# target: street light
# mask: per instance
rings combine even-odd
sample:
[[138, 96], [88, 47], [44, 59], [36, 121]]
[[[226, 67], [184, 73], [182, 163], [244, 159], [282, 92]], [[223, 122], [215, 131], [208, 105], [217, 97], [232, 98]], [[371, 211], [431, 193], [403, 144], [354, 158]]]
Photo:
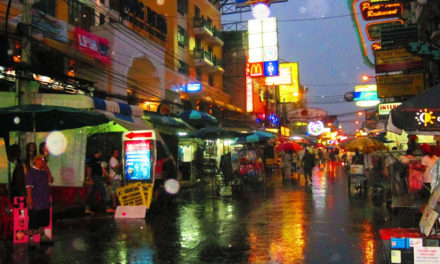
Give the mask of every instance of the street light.
[[370, 81], [371, 79], [375, 79], [376, 76], [372, 76], [364, 74], [364, 75], [361, 76], [361, 80], [364, 82]]
[[358, 111], [357, 114], [359, 116], [363, 116], [363, 112], [362, 111]]

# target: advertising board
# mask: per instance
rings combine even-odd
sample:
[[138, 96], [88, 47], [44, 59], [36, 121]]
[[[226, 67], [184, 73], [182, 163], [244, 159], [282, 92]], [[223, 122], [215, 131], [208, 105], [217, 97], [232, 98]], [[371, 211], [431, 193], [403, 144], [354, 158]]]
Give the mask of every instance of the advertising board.
[[375, 63], [376, 61], [375, 67], [376, 73], [383, 73], [397, 71], [415, 70], [422, 69], [423, 65], [422, 58], [414, 55], [410, 53], [405, 49], [401, 49], [385, 50], [377, 50], [375, 53]]
[[378, 98], [383, 98], [401, 96], [406, 96], [419, 94], [424, 88], [424, 77], [423, 73], [417, 73], [413, 74], [404, 74], [390, 75], [376, 76], [376, 80], [378, 93]]
[[372, 5], [369, 1], [365, 1], [360, 3], [361, 12], [363, 20], [374, 20], [387, 18], [391, 18], [400, 17], [403, 13], [403, 5], [400, 3], [394, 3], [376, 4]]
[[395, 103], [387, 103], [379, 104], [378, 107], [378, 114], [381, 115], [388, 115], [391, 110], [397, 107], [402, 104], [401, 102], [397, 102]]
[[145, 131], [129, 131], [123, 133], [124, 159], [124, 176], [127, 181], [152, 181], [154, 173], [155, 149], [155, 132], [152, 130], [147, 130]]

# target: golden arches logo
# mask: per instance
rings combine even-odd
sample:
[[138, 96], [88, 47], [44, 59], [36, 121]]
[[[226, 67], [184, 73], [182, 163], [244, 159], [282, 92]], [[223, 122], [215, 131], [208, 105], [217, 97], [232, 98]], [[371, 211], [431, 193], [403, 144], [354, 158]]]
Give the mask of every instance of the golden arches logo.
[[263, 74], [263, 68], [261, 63], [251, 63], [250, 67], [250, 71], [249, 73], [251, 77], [255, 77], [262, 76]]
[[419, 110], [416, 115], [415, 118], [420, 126], [421, 125], [423, 124], [426, 128], [428, 125], [428, 124], [432, 125], [437, 118], [436, 116], [433, 116], [433, 112], [432, 111], [428, 111], [426, 108], [423, 110]]

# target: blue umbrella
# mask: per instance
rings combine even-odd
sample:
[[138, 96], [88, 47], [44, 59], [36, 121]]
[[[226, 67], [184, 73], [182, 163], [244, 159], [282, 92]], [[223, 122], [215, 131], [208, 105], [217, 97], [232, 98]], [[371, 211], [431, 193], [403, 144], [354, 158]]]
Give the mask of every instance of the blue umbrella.
[[262, 131], [258, 131], [246, 136], [245, 136], [237, 138], [236, 139], [235, 143], [241, 144], [248, 143], [255, 143], [265, 141], [269, 139], [274, 139], [275, 137], [276, 136], [272, 134], [267, 132]]
[[213, 125], [217, 124], [217, 119], [207, 113], [199, 111], [193, 110], [189, 110], [179, 114], [179, 117], [183, 120], [192, 125], [195, 126], [205, 125], [206, 126]]

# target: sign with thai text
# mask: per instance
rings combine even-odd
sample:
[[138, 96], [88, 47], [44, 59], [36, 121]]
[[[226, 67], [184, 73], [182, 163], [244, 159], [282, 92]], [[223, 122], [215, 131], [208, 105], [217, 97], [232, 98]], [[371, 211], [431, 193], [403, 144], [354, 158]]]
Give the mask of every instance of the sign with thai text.
[[99, 60], [104, 63], [108, 64], [111, 60], [109, 50], [109, 43], [107, 39], [99, 37], [93, 34], [78, 27], [76, 27], [74, 33], [76, 44], [77, 49]]
[[376, 76], [376, 80], [378, 93], [378, 97], [383, 98], [401, 96], [406, 96], [419, 94], [424, 88], [424, 77], [423, 73], [417, 73], [413, 74], [404, 74], [390, 75]]
[[379, 115], [388, 115], [391, 110], [397, 107], [402, 104], [401, 102], [397, 102], [395, 103], [387, 103], [379, 104], [378, 107], [378, 111]]
[[363, 20], [376, 20], [380, 19], [389, 18], [400, 17], [403, 13], [403, 6], [401, 3], [397, 3], [377, 4], [371, 5], [370, 1], [365, 1], [360, 3], [360, 7]]

